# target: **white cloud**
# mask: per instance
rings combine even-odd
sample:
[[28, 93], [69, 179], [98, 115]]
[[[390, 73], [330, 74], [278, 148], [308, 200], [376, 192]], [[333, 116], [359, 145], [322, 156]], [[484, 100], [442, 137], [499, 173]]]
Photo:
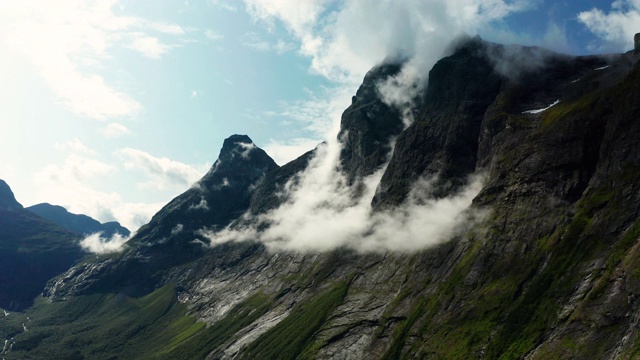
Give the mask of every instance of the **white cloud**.
[[139, 203], [125, 202], [121, 200], [113, 205], [113, 211], [115, 219], [130, 230], [134, 231], [144, 224], [148, 223], [151, 218], [166, 204], [165, 202], [155, 203]]
[[262, 52], [274, 52], [278, 54], [282, 54], [296, 49], [296, 44], [279, 39], [274, 43], [273, 43], [262, 38], [261, 36], [254, 32], [250, 32], [245, 34], [242, 41], [242, 45], [253, 49]]
[[353, 189], [345, 185], [346, 181], [335, 165], [338, 156], [331, 147], [321, 146], [317, 157], [313, 159], [308, 169], [295, 182], [290, 182], [285, 188], [287, 201], [279, 207], [254, 219], [257, 223], [249, 227], [241, 228], [230, 227], [221, 231], [201, 230], [197, 233], [213, 246], [230, 241], [260, 240], [274, 250], [311, 251], [326, 251], [341, 247], [347, 247], [363, 252], [390, 251], [403, 252], [419, 250], [449, 240], [452, 236], [465, 230], [482, 212], [468, 210], [472, 201], [482, 188], [482, 176], [470, 177], [468, 186], [447, 198], [437, 199], [431, 197], [433, 179], [427, 179], [416, 183], [406, 203], [399, 208], [373, 213], [370, 204], [384, 169], [363, 180], [365, 194], [355, 199]]
[[228, 1], [222, 0], [208, 0], [208, 3], [211, 5], [224, 10], [233, 12], [237, 11], [237, 8], [229, 3]]
[[118, 123], [111, 123], [104, 127], [101, 131], [102, 133], [105, 137], [110, 138], [119, 138], [126, 135], [131, 135], [132, 133], [130, 129], [123, 125]]
[[198, 204], [189, 206], [189, 210], [200, 210], [209, 211], [209, 209], [208, 202], [203, 198], [201, 198], [201, 200]]
[[34, 178], [39, 190], [36, 198], [46, 202], [62, 206], [71, 212], [85, 214], [102, 221], [110, 221], [116, 219], [113, 210], [117, 204], [122, 202], [121, 196], [114, 192], [108, 192], [97, 190], [89, 186], [91, 182], [103, 177], [115, 175], [116, 170], [114, 166], [78, 153], [73, 153], [68, 156], [62, 164], [49, 164], [35, 174]]
[[149, 58], [154, 59], [158, 59], [162, 57], [171, 47], [167, 45], [162, 43], [157, 37], [148, 36], [144, 35], [139, 35], [132, 40], [128, 47], [136, 51]]
[[211, 29], [207, 29], [204, 33], [205, 37], [212, 41], [218, 41], [224, 38], [225, 37], [221, 34]]
[[69, 211], [74, 213], [85, 214], [101, 222], [112, 221], [117, 221], [132, 231], [147, 223], [150, 219], [165, 203], [142, 203], [128, 202], [117, 192], [100, 189], [98, 184], [105, 178], [116, 178], [121, 175], [118, 168], [114, 165], [103, 162], [96, 158], [96, 152], [86, 146], [78, 138], [66, 143], [56, 143], [55, 147], [62, 150], [71, 152], [65, 159], [62, 164], [48, 164], [35, 174], [34, 179], [38, 189], [35, 197], [40, 201], [63, 206]]
[[602, 43], [590, 45], [593, 49], [604, 50], [625, 51], [633, 48], [633, 40], [634, 34], [640, 31], [640, 0], [616, 0], [611, 5], [610, 11], [606, 13], [597, 8], [587, 11], [579, 13], [577, 18], [582, 23], [595, 35], [601, 39]]
[[98, 160], [73, 153], [67, 157], [62, 167], [54, 165], [48, 165], [40, 172], [36, 176], [51, 178], [63, 179], [68, 177], [82, 181], [86, 181], [96, 176], [104, 176], [114, 171], [114, 167]]
[[145, 33], [155, 31], [167, 36], [177, 36], [185, 33], [178, 25], [161, 22], [155, 22], [131, 16], [118, 15], [111, 11], [117, 1], [113, 0], [98, 1], [68, 0], [49, 2], [26, 0], [17, 2], [7, 1], [0, 2], [0, 43], [9, 46], [9, 56], [24, 58], [34, 66], [37, 72], [52, 90], [61, 103], [74, 113], [81, 116], [103, 120], [109, 118], [129, 116], [136, 114], [142, 106], [127, 93], [111, 84], [100, 73], [103, 59], [110, 57], [109, 51], [116, 46], [131, 46], [146, 56], [157, 58], [167, 52], [170, 47]]
[[267, 41], [261, 38], [256, 32], [251, 32], [244, 35], [244, 37], [242, 41], [242, 45], [253, 49], [259, 51], [266, 52], [271, 49], [271, 44]]
[[185, 189], [197, 181], [203, 176], [205, 171], [197, 169], [192, 166], [164, 157], [156, 157], [148, 153], [141, 150], [130, 148], [124, 148], [115, 153], [125, 159], [124, 167], [128, 169], [141, 169], [148, 174], [151, 180], [138, 184], [141, 188], [150, 188], [161, 189], [176, 188]]
[[184, 228], [183, 224], [178, 223], [171, 231], [171, 236], [176, 235], [182, 232]]
[[277, 41], [272, 47], [275, 52], [279, 54], [282, 54], [293, 50], [296, 49], [296, 45], [294, 43], [283, 41], [285, 40], [279, 39]]
[[64, 143], [57, 142], [53, 145], [57, 149], [77, 153], [89, 155], [94, 155], [96, 154], [95, 150], [89, 148], [77, 138], [72, 140]]
[[184, 29], [180, 26], [176, 24], [167, 23], [163, 22], [146, 22], [147, 26], [151, 29], [161, 33], [173, 35], [184, 35], [185, 33]]
[[321, 141], [320, 139], [306, 138], [293, 138], [281, 142], [271, 139], [264, 149], [274, 160], [278, 165], [283, 165], [295, 159], [301, 155], [315, 148]]
[[80, 242], [80, 246], [84, 249], [93, 253], [98, 254], [102, 254], [115, 253], [124, 250], [125, 244], [131, 237], [125, 237], [116, 232], [112, 238], [106, 238], [102, 237], [102, 233], [95, 233], [86, 237]]

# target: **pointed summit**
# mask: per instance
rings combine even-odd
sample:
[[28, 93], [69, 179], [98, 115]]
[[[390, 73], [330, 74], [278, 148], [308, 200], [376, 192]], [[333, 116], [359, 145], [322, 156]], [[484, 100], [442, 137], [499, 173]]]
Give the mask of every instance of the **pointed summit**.
[[257, 149], [256, 145], [253, 142], [247, 135], [241, 135], [235, 134], [224, 140], [222, 148], [217, 162], [227, 162], [235, 160], [248, 160], [250, 156], [254, 149]]
[[23, 207], [16, 199], [11, 189], [8, 184], [4, 181], [0, 179], [0, 208], [11, 209], [22, 209]]
[[224, 140], [223, 145], [217, 160], [209, 171], [198, 183], [200, 186], [205, 188], [218, 187], [222, 184], [231, 185], [233, 180], [237, 180], [243, 183], [247, 180], [253, 182], [271, 170], [279, 167], [268, 154], [254, 144], [252, 140], [246, 135], [241, 135], [235, 134]]
[[276, 163], [246, 135], [232, 135], [224, 141], [219, 157], [205, 176], [184, 193], [175, 198], [155, 215], [147, 226], [141, 228], [131, 244], [161, 237], [187, 242], [192, 241], [196, 233], [203, 228], [218, 227], [224, 227], [248, 209], [252, 192], [256, 184], [270, 171], [279, 168]]

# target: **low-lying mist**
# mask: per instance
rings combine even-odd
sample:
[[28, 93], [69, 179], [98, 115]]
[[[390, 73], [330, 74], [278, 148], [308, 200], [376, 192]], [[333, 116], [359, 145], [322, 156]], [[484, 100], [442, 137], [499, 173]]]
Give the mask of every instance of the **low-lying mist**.
[[104, 254], [115, 253], [123, 251], [125, 247], [125, 243], [134, 235], [126, 236], [116, 233], [111, 237], [104, 237], [102, 232], [98, 232], [89, 235], [80, 241], [80, 246], [85, 250], [95, 254]]
[[481, 191], [483, 179], [480, 174], [469, 177], [467, 185], [458, 192], [448, 197], [436, 199], [431, 194], [435, 178], [419, 180], [414, 186], [407, 201], [400, 207], [375, 212], [370, 205], [386, 167], [363, 179], [360, 186], [348, 186], [346, 179], [339, 166], [340, 142], [336, 140], [318, 147], [316, 156], [305, 171], [287, 183], [282, 194], [287, 200], [279, 207], [261, 215], [245, 214], [241, 220], [220, 231], [201, 229], [198, 233], [212, 246], [231, 241], [260, 241], [274, 251], [283, 250], [305, 252], [327, 251], [343, 247], [362, 252], [411, 251], [423, 249], [448, 240], [482, 215], [481, 211], [469, 209], [473, 199]]

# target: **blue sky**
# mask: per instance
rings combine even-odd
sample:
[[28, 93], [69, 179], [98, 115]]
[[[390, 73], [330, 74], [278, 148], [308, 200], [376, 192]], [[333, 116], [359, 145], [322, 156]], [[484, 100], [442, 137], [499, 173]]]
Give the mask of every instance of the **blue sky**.
[[328, 136], [335, 136], [340, 116], [367, 70], [384, 59], [402, 54], [411, 58], [412, 76], [422, 78], [458, 33], [478, 34], [491, 41], [545, 46], [561, 52], [587, 54], [630, 50], [634, 33], [640, 31], [640, 5], [640, 0], [610, 1], [473, 0], [277, 0], [99, 1], [75, 0], [2, 2], [0, 6], [0, 177], [8, 182], [23, 205], [48, 202], [65, 206], [72, 212], [85, 213], [102, 221], [118, 220], [134, 230], [149, 219], [160, 207], [201, 177], [215, 160], [225, 137], [235, 133], [247, 134], [281, 164], [298, 156]]

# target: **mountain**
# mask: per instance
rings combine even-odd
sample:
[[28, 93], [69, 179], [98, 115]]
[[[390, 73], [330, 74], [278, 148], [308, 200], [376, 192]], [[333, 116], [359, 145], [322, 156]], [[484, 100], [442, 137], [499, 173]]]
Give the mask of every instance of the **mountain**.
[[26, 208], [26, 210], [31, 212], [60, 226], [72, 232], [85, 235], [101, 232], [103, 237], [109, 238], [113, 237], [116, 233], [128, 238], [130, 231], [116, 222], [109, 222], [102, 224], [96, 220], [86, 215], [69, 213], [64, 207], [53, 205], [46, 203], [41, 203]]
[[[304, 184], [304, 171], [316, 165], [314, 157], [325, 152], [325, 144], [280, 168], [247, 137], [235, 135], [225, 141], [218, 160], [200, 182], [165, 206], [130, 242], [123, 254], [100, 257], [78, 264], [50, 283], [45, 294], [50, 303], [26, 311], [34, 319], [28, 332], [15, 331], [14, 355], [23, 358], [46, 358], [47, 354], [80, 358], [271, 359], [387, 359], [410, 358], [457, 359], [547, 359], [640, 358], [640, 219], [640, 147], [640, 68], [638, 52], [579, 57], [557, 54], [540, 48], [498, 45], [475, 38], [462, 41], [430, 70], [426, 86], [412, 102], [413, 122], [405, 128], [401, 113], [383, 102], [377, 85], [400, 71], [403, 64], [383, 64], [370, 71], [343, 116], [340, 137], [343, 144], [338, 161], [351, 197], [363, 196], [366, 182], [383, 172], [369, 206], [372, 216], [415, 215], [438, 200], [453, 204], [455, 196], [469, 187], [469, 177], [484, 179], [468, 211], [477, 214], [474, 220], [459, 224], [448, 240], [416, 251], [356, 251], [345, 245], [323, 252], [287, 251], [255, 240], [279, 219], [267, 216], [291, 201], [289, 188]], [[256, 227], [246, 240], [202, 246], [203, 234], [229, 227], [240, 231]], [[316, 226], [320, 233], [335, 233], [328, 222]], [[414, 241], [431, 235], [426, 231], [413, 233]]]
[[0, 208], [5, 209], [22, 209], [22, 204], [18, 203], [12, 191], [6, 182], [0, 179]]
[[47, 281], [53, 277], [67, 270], [77, 261], [85, 255], [78, 244], [80, 237], [76, 234], [68, 231], [45, 219], [39, 217], [26, 210], [16, 201], [12, 192], [6, 182], [0, 180], [0, 307], [9, 310], [22, 310], [32, 305], [34, 300], [44, 289]]

